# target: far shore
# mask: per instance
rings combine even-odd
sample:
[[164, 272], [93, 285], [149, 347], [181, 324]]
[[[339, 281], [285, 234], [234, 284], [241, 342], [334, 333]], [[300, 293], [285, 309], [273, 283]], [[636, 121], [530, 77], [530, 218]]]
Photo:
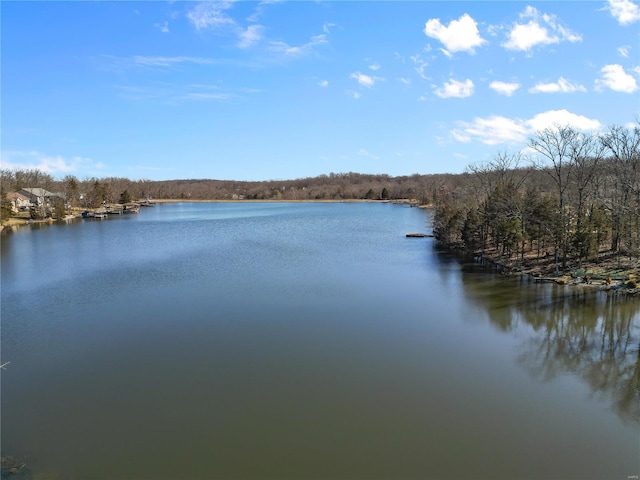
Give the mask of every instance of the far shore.
[[384, 203], [403, 204], [424, 209], [432, 208], [432, 205], [424, 204], [420, 204], [416, 199], [386, 199], [382, 200], [376, 199], [155, 199], [151, 202], [158, 204], [167, 203]]
[[290, 200], [278, 199], [153, 199], [152, 203], [329, 203], [360, 202], [388, 202], [388, 200], [378, 200], [356, 199], [352, 200], [318, 199]]
[[359, 199], [153, 199], [152, 203], [397, 203], [416, 204], [418, 201], [405, 199], [395, 200]]
[[[376, 199], [169, 199], [154, 199], [150, 202], [154, 204], [185, 203], [385, 203], [404, 204], [422, 208], [430, 208], [430, 205], [423, 205], [414, 199], [386, 199], [382, 200]], [[20, 217], [11, 217], [3, 220], [0, 224], [0, 233], [6, 228], [9, 228], [39, 223], [55, 223], [59, 221], [53, 218], [35, 219], [31, 219]], [[61, 222], [79, 218], [82, 211], [95, 211], [95, 208], [82, 209], [73, 207], [73, 213], [60, 220]], [[145, 203], [141, 200], [135, 203]]]

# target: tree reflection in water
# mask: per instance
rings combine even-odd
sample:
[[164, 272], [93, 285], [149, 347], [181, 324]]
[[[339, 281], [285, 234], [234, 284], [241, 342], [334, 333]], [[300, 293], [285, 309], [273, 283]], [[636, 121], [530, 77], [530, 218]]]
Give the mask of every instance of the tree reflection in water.
[[[553, 284], [536, 283], [529, 278], [501, 275], [478, 264], [460, 262], [456, 265], [462, 270], [461, 280], [468, 299], [485, 310], [491, 322], [503, 332], [515, 331], [525, 339], [518, 360], [539, 379], [549, 381], [561, 375], [569, 373], [581, 378], [590, 388], [594, 395], [611, 402], [612, 407], [623, 421], [640, 423], [640, 299], [617, 292], [608, 292], [575, 286], [561, 286]], [[446, 279], [452, 274], [454, 257], [439, 251], [438, 255], [442, 261], [441, 274]]]

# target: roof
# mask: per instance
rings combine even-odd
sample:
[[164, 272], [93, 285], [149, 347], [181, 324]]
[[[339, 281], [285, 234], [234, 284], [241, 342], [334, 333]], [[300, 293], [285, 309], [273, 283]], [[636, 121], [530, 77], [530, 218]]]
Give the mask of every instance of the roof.
[[31, 198], [36, 197], [40, 198], [47, 197], [56, 197], [65, 198], [64, 193], [57, 192], [55, 193], [50, 192], [42, 188], [22, 188], [16, 193], [26, 194], [26, 196]]
[[23, 188], [18, 191], [18, 193], [22, 192], [26, 192], [29, 194], [39, 197], [45, 197], [53, 195], [52, 193], [42, 188]]
[[7, 198], [10, 199], [19, 199], [28, 200], [30, 199], [26, 196], [17, 192], [12, 192], [7, 194]]

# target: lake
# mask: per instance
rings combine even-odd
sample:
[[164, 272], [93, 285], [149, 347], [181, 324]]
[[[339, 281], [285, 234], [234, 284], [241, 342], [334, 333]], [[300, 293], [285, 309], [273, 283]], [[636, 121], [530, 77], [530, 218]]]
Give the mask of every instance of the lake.
[[176, 203], [141, 209], [141, 214], [22, 228], [2, 236], [1, 277], [2, 362], [11, 361], [2, 374], [2, 455], [27, 456], [31, 471], [67, 479], [445, 479], [626, 479], [640, 474], [640, 302], [623, 296], [548, 284], [483, 271], [437, 249], [432, 238], [405, 238], [406, 232], [430, 232], [429, 211], [386, 203]]

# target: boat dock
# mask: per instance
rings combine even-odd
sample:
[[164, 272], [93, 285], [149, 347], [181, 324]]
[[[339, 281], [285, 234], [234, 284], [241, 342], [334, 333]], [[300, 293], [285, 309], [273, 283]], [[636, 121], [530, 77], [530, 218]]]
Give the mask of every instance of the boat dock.
[[134, 203], [129, 203], [125, 204], [107, 204], [102, 207], [94, 209], [88, 209], [81, 212], [81, 217], [85, 219], [100, 219], [105, 218], [109, 215], [117, 215], [139, 213], [140, 211], [140, 204]]
[[421, 233], [417, 233], [413, 232], [415, 233], [406, 233], [406, 237], [409, 238], [415, 238], [434, 237], [434, 235], [432, 234]]

